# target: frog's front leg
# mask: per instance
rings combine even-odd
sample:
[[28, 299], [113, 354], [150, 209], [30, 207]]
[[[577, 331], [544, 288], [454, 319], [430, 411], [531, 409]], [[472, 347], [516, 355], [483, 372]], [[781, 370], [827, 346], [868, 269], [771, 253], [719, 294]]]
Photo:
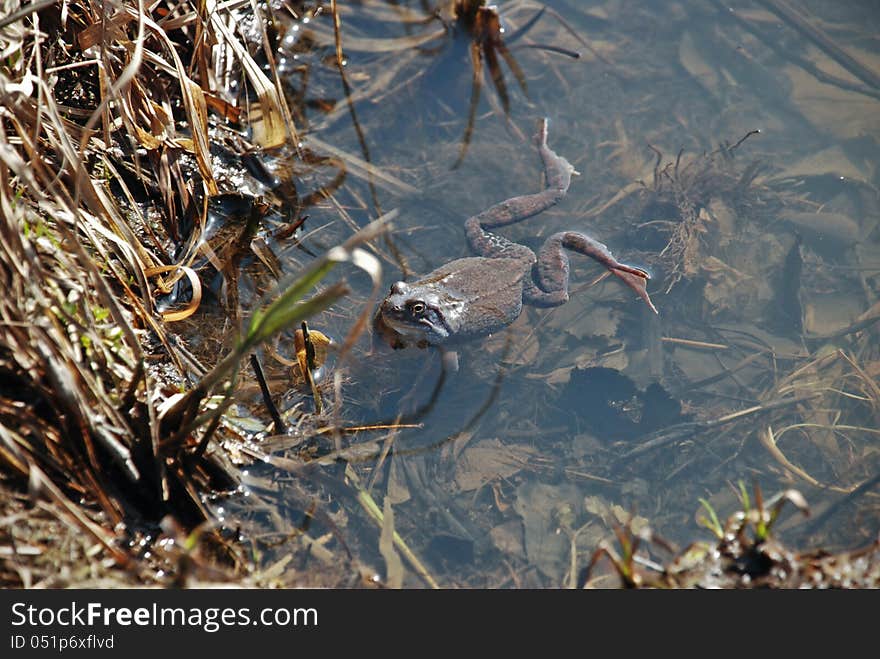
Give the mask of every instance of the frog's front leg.
[[532, 279], [526, 281], [524, 291], [524, 301], [537, 306], [557, 306], [567, 301], [569, 296], [569, 260], [566, 249], [585, 255], [597, 261], [618, 277], [642, 299], [646, 302], [654, 313], [658, 313], [647, 292], [646, 287], [649, 276], [646, 270], [618, 262], [605, 245], [582, 233], [569, 231], [554, 234], [547, 239], [539, 252]]

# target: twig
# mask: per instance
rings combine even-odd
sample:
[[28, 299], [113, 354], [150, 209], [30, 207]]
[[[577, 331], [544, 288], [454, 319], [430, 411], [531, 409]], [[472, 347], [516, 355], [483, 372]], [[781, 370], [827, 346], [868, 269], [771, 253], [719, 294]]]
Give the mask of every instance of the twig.
[[868, 85], [876, 89], [880, 89], [880, 77], [855, 59], [837, 45], [821, 30], [811, 24], [784, 0], [760, 0], [768, 9], [787, 22], [797, 31], [810, 40], [845, 69]]
[[779, 45], [777, 35], [757, 28], [751, 21], [746, 20], [736, 12], [731, 12], [725, 3], [720, 0], [713, 0], [721, 15], [726, 19], [731, 18], [746, 30], [754, 35], [770, 48], [775, 53], [782, 58], [787, 59], [809, 73], [821, 82], [837, 86], [842, 89], [880, 98], [880, 91], [871, 89], [861, 84], [848, 81], [827, 73], [808, 60], [797, 55], [789, 49], [784, 48]]
[[275, 434], [286, 434], [287, 428], [282, 418], [278, 409], [273, 400], [260, 363], [258, 358], [255, 354], [251, 354], [250, 358], [250, 362], [262, 394], [264, 402], [270, 415], [273, 419]]
[[703, 348], [711, 350], [724, 350], [729, 349], [730, 346], [722, 344], [712, 343], [695, 340], [670, 337], [661, 337], [662, 342], [684, 345], [690, 347], [699, 348]]
[[814, 533], [833, 517], [843, 508], [868, 492], [880, 483], [880, 473], [865, 481], [857, 487], [851, 492], [842, 497], [828, 507], [823, 513], [812, 520], [804, 530], [804, 535], [808, 536]]
[[620, 459], [629, 459], [703, 431], [711, 429], [740, 419], [744, 417], [763, 413], [795, 404], [818, 397], [821, 393], [815, 393], [806, 396], [783, 399], [741, 410], [712, 420], [691, 422], [677, 424], [648, 435], [648, 439], [623, 455]]
[[0, 30], [24, 17], [37, 12], [55, 3], [56, 0], [38, 0], [21, 8], [7, 16], [0, 19]]
[[[439, 585], [419, 559], [412, 551], [397, 531], [393, 531], [393, 540], [394, 544], [401, 552], [413, 568], [431, 589], [439, 589]], [[384, 515], [372, 497], [367, 491], [356, 485], [357, 500], [372, 518], [382, 527], [384, 523]]]

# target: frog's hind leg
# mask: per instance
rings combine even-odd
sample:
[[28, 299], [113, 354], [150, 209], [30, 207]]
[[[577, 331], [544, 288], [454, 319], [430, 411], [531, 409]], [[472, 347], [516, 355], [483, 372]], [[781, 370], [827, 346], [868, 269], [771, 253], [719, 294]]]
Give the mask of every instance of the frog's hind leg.
[[568, 300], [569, 276], [569, 259], [565, 249], [585, 255], [597, 261], [619, 278], [643, 300], [654, 313], [658, 313], [647, 292], [646, 283], [650, 278], [646, 270], [618, 262], [605, 245], [580, 232], [559, 232], [549, 237], [540, 250], [533, 274], [534, 282], [527, 282], [523, 296], [532, 304], [543, 306], [555, 306]]
[[540, 123], [538, 131], [534, 138], [544, 164], [546, 179], [545, 189], [537, 193], [514, 197], [501, 202], [478, 214], [469, 218], [465, 223], [466, 233], [472, 248], [476, 252], [487, 257], [510, 256], [507, 246], [499, 248], [502, 242], [506, 243], [505, 239], [497, 237], [493, 246], [486, 240], [487, 230], [512, 224], [524, 220], [537, 214], [558, 203], [567, 194], [574, 168], [565, 158], [555, 153], [547, 144], [548, 121], [545, 117]]
[[567, 192], [573, 174], [579, 174], [568, 160], [554, 152], [547, 143], [549, 120], [545, 117], [539, 123], [538, 130], [534, 137], [535, 142], [544, 164], [546, 179], [546, 189], [555, 190], [558, 196], [552, 203], [557, 203]]

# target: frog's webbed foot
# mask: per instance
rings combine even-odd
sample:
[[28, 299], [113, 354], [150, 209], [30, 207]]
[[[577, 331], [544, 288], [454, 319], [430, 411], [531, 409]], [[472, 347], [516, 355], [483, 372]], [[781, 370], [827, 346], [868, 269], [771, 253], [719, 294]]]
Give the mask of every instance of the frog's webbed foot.
[[641, 269], [619, 263], [618, 266], [610, 268], [611, 272], [618, 277], [640, 297], [649, 307], [654, 313], [659, 315], [660, 314], [651, 300], [646, 288], [647, 282], [650, 278], [647, 272]]
[[538, 286], [548, 293], [548, 302], [561, 303], [555, 300], [560, 297], [559, 291], [564, 293], [564, 299], [568, 298], [568, 275], [569, 271], [568, 258], [564, 248], [590, 257], [600, 263], [619, 278], [641, 298], [654, 313], [659, 313], [650, 298], [646, 285], [650, 277], [646, 270], [618, 262], [605, 245], [579, 232], [560, 232], [549, 237], [540, 251], [537, 264], [536, 275]]
[[567, 192], [572, 175], [579, 174], [568, 160], [554, 152], [547, 144], [549, 119], [545, 117], [538, 122], [538, 130], [534, 137], [535, 142], [544, 164], [548, 189], [559, 191], [560, 195], [553, 203], [557, 202]]

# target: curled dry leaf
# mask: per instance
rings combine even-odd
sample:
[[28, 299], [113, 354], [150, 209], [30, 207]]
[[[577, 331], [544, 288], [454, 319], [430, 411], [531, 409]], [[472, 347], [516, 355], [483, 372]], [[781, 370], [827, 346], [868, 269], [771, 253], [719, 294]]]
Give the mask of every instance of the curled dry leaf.
[[[331, 339], [321, 332], [310, 328], [309, 333], [310, 340], [315, 349], [313, 369], [318, 369], [326, 362], [328, 350], [331, 343]], [[305, 343], [304, 334], [302, 329], [297, 329], [294, 336], [294, 344], [296, 357], [301, 373], [305, 373], [308, 368], [307, 351]]]
[[[164, 273], [180, 271], [186, 276], [190, 283], [192, 291], [192, 296], [190, 300], [183, 309], [162, 312], [162, 319], [167, 322], [173, 322], [182, 320], [194, 314], [201, 302], [202, 296], [202, 290], [200, 278], [194, 269], [187, 266], [168, 265], [170, 266], [161, 266], [145, 269], [144, 273], [147, 278], [151, 278]], [[167, 287], [167, 285], [160, 285], [160, 290]], [[162, 290], [164, 294], [169, 290]]]

